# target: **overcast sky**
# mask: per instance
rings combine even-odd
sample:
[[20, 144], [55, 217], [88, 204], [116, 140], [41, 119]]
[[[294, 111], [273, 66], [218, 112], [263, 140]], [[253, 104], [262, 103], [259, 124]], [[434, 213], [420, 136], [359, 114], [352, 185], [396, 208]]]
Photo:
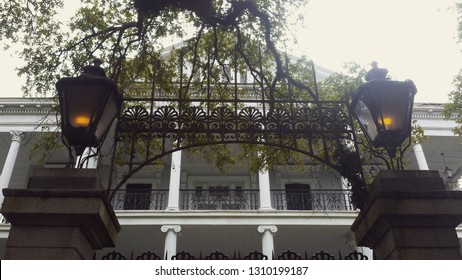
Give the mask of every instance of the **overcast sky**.
[[305, 25], [298, 33], [299, 42], [298, 51], [305, 54], [318, 64], [340, 72], [343, 63], [353, 61], [368, 67], [373, 60], [377, 61], [381, 67], [388, 68], [389, 74], [398, 79], [410, 79], [414, 81], [418, 89], [415, 101], [440, 103], [448, 101], [447, 95], [451, 91], [453, 78], [462, 68], [462, 56], [461, 52], [462, 44], [457, 44], [457, 16], [454, 11], [448, 10], [458, 1], [452, 0], [311, 0], [308, 5], [305, 17]]
[[[455, 0], [310, 0], [305, 13], [305, 24], [297, 29], [292, 29], [299, 42], [293, 51], [296, 55], [305, 54], [319, 65], [340, 72], [343, 63], [353, 61], [367, 67], [374, 60], [379, 62], [379, 66], [388, 68], [390, 74], [397, 79], [413, 79], [418, 89], [415, 102], [443, 103], [448, 100], [447, 96], [451, 89], [452, 78], [462, 69], [462, 44], [457, 43], [457, 15], [447, 8], [454, 6]], [[0, 97], [22, 96], [20, 88], [23, 82], [16, 75], [14, 69], [18, 62], [17, 58], [11, 56], [14, 49], [7, 52], [0, 50], [2, 88]], [[78, 1], [67, 2], [69, 7]]]

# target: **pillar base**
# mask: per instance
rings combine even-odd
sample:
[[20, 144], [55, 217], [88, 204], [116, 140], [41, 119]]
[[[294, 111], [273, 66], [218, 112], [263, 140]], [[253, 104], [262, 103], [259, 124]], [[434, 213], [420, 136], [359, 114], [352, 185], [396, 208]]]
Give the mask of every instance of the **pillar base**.
[[441, 178], [437, 171], [384, 171], [378, 175], [372, 186], [370, 196], [352, 226], [358, 245], [372, 248], [377, 259], [462, 259], [459, 242], [455, 228], [462, 222], [462, 192], [452, 191], [447, 191]]
[[6, 246], [6, 259], [92, 259], [95, 250], [115, 246], [116, 239], [120, 226], [110, 203], [94, 171], [78, 169], [50, 169], [35, 172], [30, 179], [28, 189], [4, 189], [3, 193], [5, 197], [1, 212], [10, 223], [11, 227]]
[[260, 211], [274, 211], [275, 209], [269, 206], [263, 206], [265, 207], [261, 207], [257, 210]]

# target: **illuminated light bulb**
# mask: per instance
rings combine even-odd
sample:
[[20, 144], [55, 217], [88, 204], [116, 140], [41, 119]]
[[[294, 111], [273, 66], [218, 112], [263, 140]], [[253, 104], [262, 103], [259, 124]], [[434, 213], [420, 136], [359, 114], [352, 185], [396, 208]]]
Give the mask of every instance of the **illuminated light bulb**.
[[74, 122], [75, 126], [81, 127], [86, 126], [88, 126], [90, 122], [90, 117], [86, 116], [77, 116], [76, 118], [75, 116]]
[[391, 125], [393, 122], [391, 118], [384, 118], [383, 121], [385, 125]]
[[387, 126], [392, 124], [393, 122], [391, 118], [383, 118], [378, 120], [379, 125], [383, 125]]

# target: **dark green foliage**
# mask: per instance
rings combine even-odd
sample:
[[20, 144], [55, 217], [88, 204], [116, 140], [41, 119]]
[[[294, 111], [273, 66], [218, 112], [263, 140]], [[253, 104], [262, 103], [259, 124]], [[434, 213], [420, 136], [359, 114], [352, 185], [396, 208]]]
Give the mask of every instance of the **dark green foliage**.
[[[453, 78], [453, 84], [454, 88], [449, 95], [449, 103], [445, 104], [445, 108], [444, 115], [446, 119], [450, 119], [454, 120], [457, 124], [456, 128], [452, 131], [457, 135], [462, 135], [462, 71], [457, 75]], [[458, 38], [459, 42], [462, 42], [462, 3], [456, 3], [455, 10], [458, 15], [458, 27], [457, 25], [458, 33]]]

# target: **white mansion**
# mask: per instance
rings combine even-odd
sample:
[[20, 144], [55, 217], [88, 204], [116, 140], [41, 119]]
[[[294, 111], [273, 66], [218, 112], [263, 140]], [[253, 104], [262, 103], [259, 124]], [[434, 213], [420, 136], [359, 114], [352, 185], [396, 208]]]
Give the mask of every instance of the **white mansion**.
[[[95, 258], [134, 258], [156, 254], [162, 258], [170, 258], [180, 252], [187, 253], [198, 259], [218, 251], [231, 258], [243, 258], [251, 252], [260, 251], [276, 259], [289, 250], [305, 259], [314, 256], [321, 251], [330, 253], [335, 259], [344, 258], [355, 249], [372, 259], [372, 252], [367, 248], [357, 248], [350, 227], [358, 213], [350, 204], [348, 191], [343, 186], [342, 179], [328, 172], [319, 166], [305, 166], [304, 171], [290, 166], [272, 168], [259, 174], [252, 174], [242, 166], [234, 166], [226, 176], [219, 172], [215, 166], [185, 151], [178, 151], [164, 158], [162, 164], [146, 167], [126, 182], [113, 198], [112, 203], [122, 228], [118, 236], [117, 246], [96, 252]], [[0, 98], [0, 188], [26, 188], [30, 172], [34, 167], [62, 168], [68, 161], [66, 148], [54, 150], [49, 157], [42, 160], [30, 157], [31, 150], [44, 132], [39, 124], [55, 125], [56, 117], [48, 113], [56, 105], [52, 100], [35, 100], [24, 98]], [[442, 118], [442, 104], [415, 104], [413, 117], [423, 128], [427, 137], [423, 143], [410, 148], [407, 154], [408, 169], [423, 169], [438, 170], [449, 188], [457, 189], [462, 170], [462, 146], [459, 138], [451, 132], [456, 123]], [[0, 225], [0, 258], [3, 258], [10, 226], [4, 219]], [[103, 179], [103, 185], [107, 183], [109, 164], [108, 160], [103, 159], [97, 164]], [[116, 175], [119, 179], [126, 171], [123, 166], [118, 166]], [[462, 244], [462, 226], [457, 229], [459, 239]], [[95, 162], [89, 162], [88, 168], [96, 168]], [[371, 169], [364, 172], [375, 172]]]

